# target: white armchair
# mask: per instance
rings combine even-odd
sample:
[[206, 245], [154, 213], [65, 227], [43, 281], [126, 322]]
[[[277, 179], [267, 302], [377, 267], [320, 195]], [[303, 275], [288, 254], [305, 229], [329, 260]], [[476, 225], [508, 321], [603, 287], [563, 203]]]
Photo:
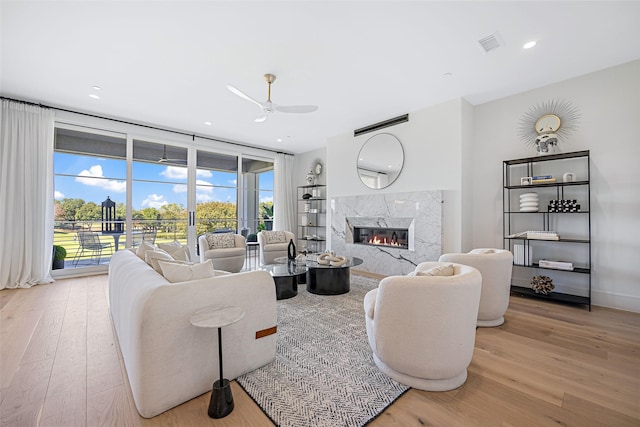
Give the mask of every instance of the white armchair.
[[457, 253], [445, 254], [440, 257], [439, 262], [453, 262], [471, 266], [479, 270], [482, 276], [482, 288], [478, 314], [477, 327], [495, 327], [504, 323], [504, 316], [509, 304], [513, 259], [513, 254], [509, 250], [486, 248], [479, 248], [467, 253]]
[[287, 256], [288, 247], [290, 240], [295, 240], [295, 236], [292, 232], [286, 231], [260, 231], [257, 235], [259, 246], [260, 265], [273, 264], [275, 258]]
[[453, 276], [433, 276], [413, 275], [437, 267], [446, 266], [451, 263], [424, 262], [418, 265], [415, 271], [407, 276], [393, 276], [382, 279], [378, 288], [370, 291], [365, 295], [364, 304], [367, 334], [376, 365], [388, 376], [401, 383], [418, 389], [432, 391], [444, 391], [457, 388], [466, 381], [467, 372], [474, 350], [477, 314], [481, 288], [481, 275], [475, 268], [453, 263]]
[[201, 235], [198, 240], [200, 251], [200, 262], [204, 262], [208, 259], [212, 259], [214, 269], [235, 273], [239, 272], [242, 268], [244, 264], [246, 255], [246, 240], [244, 236], [238, 234], [224, 233], [210, 233]]

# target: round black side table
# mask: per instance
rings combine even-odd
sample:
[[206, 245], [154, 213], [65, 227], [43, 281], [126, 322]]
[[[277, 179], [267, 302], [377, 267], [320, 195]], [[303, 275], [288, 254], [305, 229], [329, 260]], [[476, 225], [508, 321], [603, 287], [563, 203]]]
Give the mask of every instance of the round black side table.
[[211, 328], [218, 328], [218, 333], [219, 379], [213, 383], [211, 398], [208, 411], [209, 418], [223, 418], [233, 411], [234, 405], [229, 380], [224, 378], [223, 371], [222, 344], [222, 327], [230, 325], [238, 321], [244, 317], [245, 312], [242, 308], [233, 306], [217, 304], [205, 307], [195, 312], [190, 318], [190, 323], [196, 327]]

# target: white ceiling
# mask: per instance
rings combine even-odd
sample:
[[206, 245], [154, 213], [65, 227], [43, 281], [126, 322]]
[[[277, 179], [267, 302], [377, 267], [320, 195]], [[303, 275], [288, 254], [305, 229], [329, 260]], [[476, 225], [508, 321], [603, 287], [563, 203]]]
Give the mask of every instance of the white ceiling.
[[[462, 96], [475, 105], [640, 58], [640, 1], [563, 2], [517, 1], [484, 2], [360, 1], [227, 2], [215, 1], [185, 2], [1, 1], [0, 93], [4, 96], [160, 126], [299, 154], [326, 145], [326, 138]], [[263, 123], [253, 123], [260, 109], [228, 91], [224, 84], [231, 84], [260, 101], [266, 100], [265, 72], [278, 76], [272, 88], [272, 101], [281, 105], [316, 104], [320, 110], [307, 114], [275, 113]], [[505, 45], [486, 55], [475, 42], [497, 31]], [[94, 85], [101, 86], [99, 101], [88, 97]], [[522, 50], [522, 44], [533, 39], [539, 43], [531, 50]]]

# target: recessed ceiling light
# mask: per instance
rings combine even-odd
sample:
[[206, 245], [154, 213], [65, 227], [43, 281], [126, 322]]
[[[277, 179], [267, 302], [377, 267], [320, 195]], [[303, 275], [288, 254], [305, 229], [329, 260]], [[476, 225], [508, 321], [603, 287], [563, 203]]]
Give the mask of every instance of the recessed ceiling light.
[[443, 74], [443, 77], [449, 78], [452, 77], [453, 74], [449, 72], [447, 72]]
[[523, 46], [524, 49], [529, 49], [535, 46], [536, 45], [536, 41], [530, 41], [526, 43]]
[[277, 138], [276, 142], [277, 141], [278, 142], [282, 142], [282, 138]]
[[96, 85], [97, 86], [93, 86], [92, 88], [97, 91], [100, 91], [101, 89], [101, 87]]
[[90, 97], [94, 99], [100, 99], [100, 96], [99, 96], [95, 94], [89, 94], [89, 98]]
[[213, 125], [212, 124], [212, 122], [207, 121], [203, 123], [206, 125], [209, 126]]

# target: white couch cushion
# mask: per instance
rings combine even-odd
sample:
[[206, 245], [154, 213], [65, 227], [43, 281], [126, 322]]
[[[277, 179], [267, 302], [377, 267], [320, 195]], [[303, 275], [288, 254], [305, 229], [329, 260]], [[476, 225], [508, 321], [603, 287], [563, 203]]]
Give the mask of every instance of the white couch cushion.
[[226, 233], [224, 234], [207, 234], [206, 238], [209, 248], [210, 249], [227, 248], [231, 248], [235, 247], [235, 238], [233, 234]]
[[158, 243], [158, 247], [163, 250], [170, 254], [173, 258], [173, 259], [185, 261], [191, 261], [191, 258], [189, 248], [185, 245], [183, 246], [179, 241], [175, 241], [170, 243]]
[[265, 244], [285, 243], [287, 242], [287, 238], [285, 232], [283, 231], [263, 231], [265, 239]]
[[136, 254], [140, 259], [145, 260], [145, 252], [150, 250], [154, 250], [157, 248], [156, 247], [147, 243], [143, 241], [137, 249]]
[[443, 265], [434, 267], [429, 269], [415, 272], [415, 275], [420, 276], [450, 276], [454, 275], [454, 267], [451, 263], [446, 265]]
[[203, 263], [193, 264], [183, 264], [168, 262], [158, 261], [163, 275], [169, 282], [173, 283], [189, 281], [200, 279], [215, 277], [215, 272], [213, 266], [212, 260], [208, 260]]
[[156, 271], [162, 275], [162, 272], [158, 263], [159, 260], [175, 260], [170, 254], [165, 251], [161, 249], [157, 249], [155, 250], [148, 250], [144, 252], [144, 258], [145, 262], [151, 266]]

